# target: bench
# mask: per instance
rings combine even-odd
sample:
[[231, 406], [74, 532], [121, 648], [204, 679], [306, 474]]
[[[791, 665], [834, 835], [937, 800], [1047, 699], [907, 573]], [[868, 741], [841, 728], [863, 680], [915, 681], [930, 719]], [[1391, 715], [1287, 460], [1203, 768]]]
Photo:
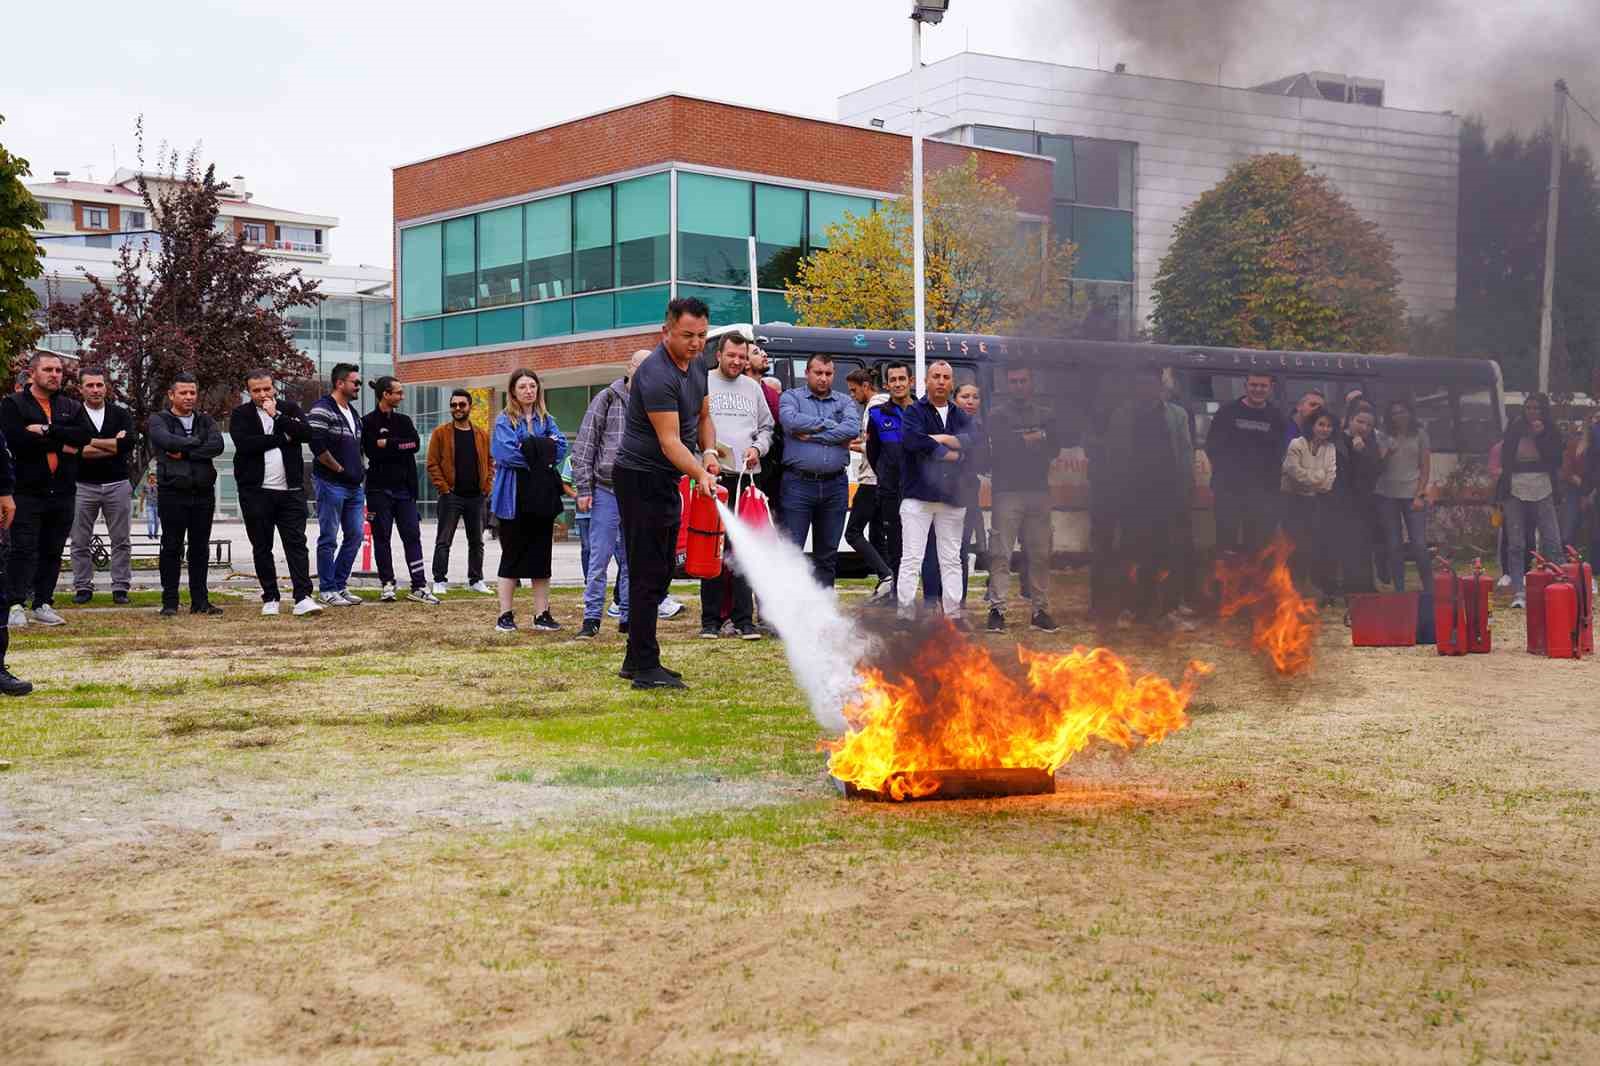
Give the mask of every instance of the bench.
[[[91, 537], [90, 548], [91, 559], [95, 570], [108, 570], [111, 564], [109, 534], [97, 532]], [[211, 539], [209, 543], [208, 568], [232, 568], [231, 552], [232, 542], [227, 539]], [[131, 559], [158, 559], [160, 550], [159, 542], [140, 537], [130, 537]], [[70, 562], [71, 546], [70, 541], [63, 553], [63, 562]]]

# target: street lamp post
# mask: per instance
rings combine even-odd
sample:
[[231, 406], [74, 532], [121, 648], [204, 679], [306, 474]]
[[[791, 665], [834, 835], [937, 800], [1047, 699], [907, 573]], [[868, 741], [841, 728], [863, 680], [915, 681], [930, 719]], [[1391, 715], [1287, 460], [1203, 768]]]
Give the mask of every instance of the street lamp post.
[[914, 321], [914, 378], [916, 394], [921, 397], [925, 390], [926, 355], [925, 336], [926, 331], [923, 184], [923, 148], [921, 124], [921, 40], [923, 23], [940, 23], [949, 7], [949, 0], [914, 0], [911, 16], [912, 24], [912, 178]]

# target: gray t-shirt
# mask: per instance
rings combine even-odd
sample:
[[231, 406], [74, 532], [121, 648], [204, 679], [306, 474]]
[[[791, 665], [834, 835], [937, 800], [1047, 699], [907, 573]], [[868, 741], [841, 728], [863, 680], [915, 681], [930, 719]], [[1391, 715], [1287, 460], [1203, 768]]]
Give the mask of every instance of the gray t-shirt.
[[1414, 435], [1406, 437], [1380, 435], [1380, 446], [1394, 448], [1386, 460], [1376, 486], [1377, 495], [1393, 499], [1411, 499], [1416, 495], [1420, 482], [1420, 456], [1425, 449], [1431, 451], [1426, 429], [1419, 425]]
[[662, 344], [658, 345], [640, 366], [631, 380], [623, 436], [615, 464], [616, 468], [677, 476], [679, 472], [665, 456], [649, 416], [652, 412], [677, 412], [680, 438], [691, 454], [699, 454], [699, 415], [706, 393], [706, 373], [692, 360], [687, 370], [679, 370]]
[[760, 383], [743, 375], [729, 382], [719, 369], [708, 372], [707, 383], [709, 406], [718, 444], [729, 449], [731, 455], [723, 462], [729, 473], [758, 473], [761, 467], [759, 461], [752, 468], [741, 470], [747, 449], [753, 445], [761, 455], [765, 455], [770, 446], [773, 429], [773, 419]]

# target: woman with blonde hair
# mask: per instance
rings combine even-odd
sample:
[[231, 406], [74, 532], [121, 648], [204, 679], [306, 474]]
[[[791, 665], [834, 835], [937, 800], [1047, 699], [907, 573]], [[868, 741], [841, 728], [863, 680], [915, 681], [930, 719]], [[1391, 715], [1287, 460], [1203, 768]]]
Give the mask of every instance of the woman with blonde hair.
[[557, 632], [561, 627], [549, 612], [549, 588], [554, 520], [563, 511], [564, 495], [559, 469], [569, 445], [547, 408], [541, 381], [534, 371], [521, 367], [510, 375], [505, 409], [496, 419], [491, 437], [491, 453], [495, 466], [490, 501], [491, 509], [499, 521], [502, 553], [497, 577], [500, 612], [495, 629], [501, 633], [517, 632], [513, 609], [513, 594], [523, 578], [532, 581], [535, 614], [534, 629]]

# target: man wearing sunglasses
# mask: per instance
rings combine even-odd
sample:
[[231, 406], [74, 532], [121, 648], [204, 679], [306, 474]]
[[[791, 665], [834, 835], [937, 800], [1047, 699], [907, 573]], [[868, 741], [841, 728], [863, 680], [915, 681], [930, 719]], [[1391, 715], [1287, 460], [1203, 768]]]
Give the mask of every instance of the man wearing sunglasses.
[[310, 424], [319, 529], [317, 559], [320, 603], [330, 606], [355, 606], [363, 602], [346, 588], [361, 540], [365, 508], [364, 479], [360, 419], [353, 406], [363, 384], [357, 366], [340, 362], [331, 369], [331, 392], [314, 402], [305, 419]]
[[458, 522], [464, 522], [468, 547], [467, 581], [472, 592], [494, 593], [483, 579], [484, 545], [484, 502], [493, 481], [488, 432], [471, 421], [471, 395], [464, 387], [453, 390], [449, 402], [450, 421], [437, 426], [430, 436], [426, 462], [428, 475], [438, 492], [436, 541], [432, 561], [433, 592], [441, 596], [447, 589], [449, 559]]

